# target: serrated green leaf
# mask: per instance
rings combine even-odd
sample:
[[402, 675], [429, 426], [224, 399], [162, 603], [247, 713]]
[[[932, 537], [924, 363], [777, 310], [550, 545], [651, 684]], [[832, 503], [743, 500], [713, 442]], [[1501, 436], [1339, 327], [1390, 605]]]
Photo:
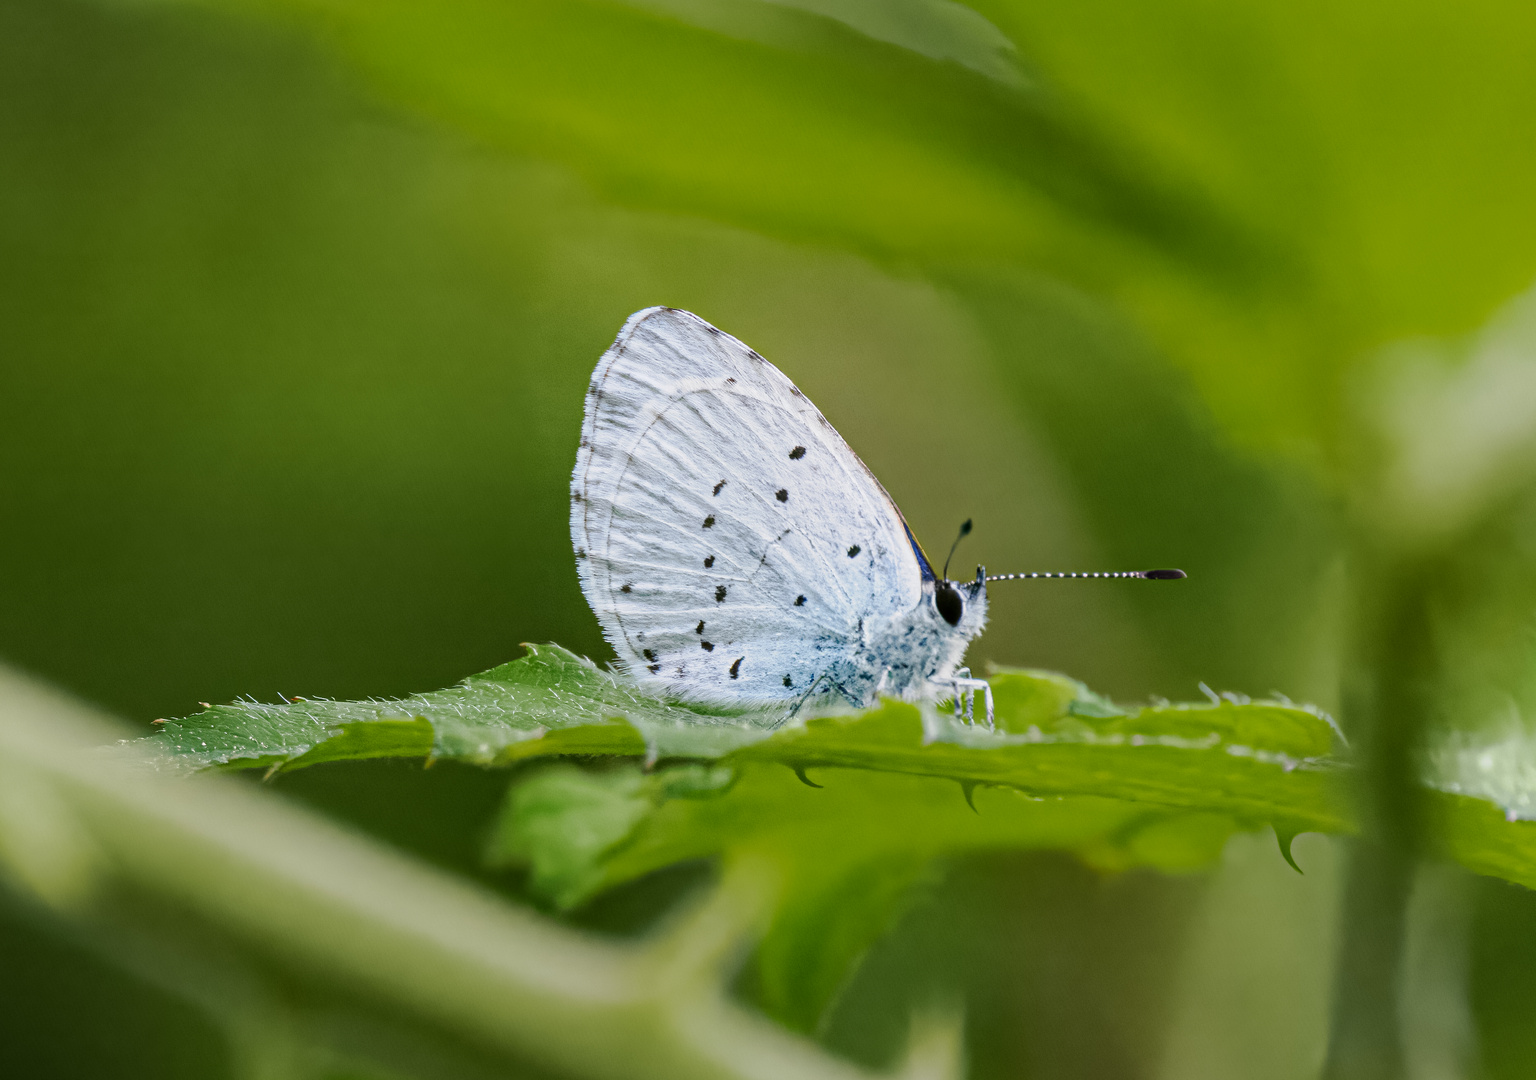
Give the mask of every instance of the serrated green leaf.
[[1006, 669], [992, 676], [997, 729], [965, 723], [949, 710], [888, 700], [865, 712], [806, 717], [776, 726], [760, 716], [707, 714], [645, 696], [631, 685], [556, 646], [540, 646], [526, 656], [443, 691], [392, 702], [235, 703], [168, 725], [155, 739], [172, 754], [197, 765], [285, 764], [427, 754], [495, 767], [524, 763], [539, 757], [629, 758], [588, 770], [560, 763], [519, 775], [485, 853], [491, 865], [525, 865], [534, 890], [559, 908], [570, 908], [613, 886], [685, 860], [751, 858], [780, 868], [779, 904], [752, 966], [752, 991], [766, 1010], [793, 1027], [811, 1031], [864, 953], [944, 856], [985, 848], [1069, 850], [1106, 871], [1142, 865], [1179, 873], [1211, 865], [1231, 832], [1270, 823], [1334, 833], [1352, 828], [1332, 728], [1325, 716], [1286, 704], [1223, 699], [1200, 704], [1124, 708], [1055, 673]]
[[1272, 704], [1154, 707], [1104, 718], [1086, 718], [1068, 712], [1019, 732], [1005, 730], [1019, 722], [1011, 716], [1012, 698], [1026, 676], [1007, 675], [994, 678], [999, 731], [963, 724], [950, 715], [891, 701], [863, 714], [817, 718], [741, 748], [729, 760], [780, 762], [802, 770], [830, 767], [875, 769], [1012, 787], [1038, 795], [1090, 794], [1193, 809], [1216, 810], [1256, 822], [1293, 815], [1313, 828], [1333, 832], [1350, 828], [1334, 764], [1324, 760], [1334, 734], [1326, 722], [1300, 709]]
[[372, 759], [396, 757], [407, 758], [426, 758], [431, 755], [434, 745], [434, 729], [430, 722], [418, 718], [411, 720], [355, 721], [339, 725], [335, 733], [298, 757], [285, 763], [287, 768], [297, 768], [331, 761]]
[[455, 687], [396, 700], [349, 702], [299, 699], [281, 704], [242, 701], [211, 707], [192, 717], [167, 721], [149, 741], [176, 759], [197, 767], [252, 768], [292, 768], [340, 758], [431, 756], [487, 765], [508, 764], [548, 755], [649, 755], [653, 757], [716, 757], [767, 734], [771, 722], [757, 716], [687, 709], [641, 693], [590, 662], [554, 645], [529, 646], [525, 657], [471, 677]]
[[1330, 832], [1349, 827], [1330, 764], [1326, 762], [1335, 734], [1324, 718], [1278, 703], [1222, 703], [1120, 709], [1070, 679], [1050, 673], [1007, 671], [992, 677], [998, 729], [991, 731], [936, 709], [889, 701], [863, 713], [826, 716], [778, 726], [760, 715], [705, 713], [660, 700], [558, 646], [529, 646], [528, 655], [444, 690], [394, 701], [359, 702], [301, 701], [279, 705], [245, 702], [215, 707], [188, 719], [169, 721], [148, 741], [193, 766], [296, 767], [329, 760], [430, 755], [484, 765], [504, 765], [553, 756], [644, 756], [652, 761], [684, 758], [783, 763], [793, 768], [850, 767], [1009, 786], [1040, 795], [1087, 794], [1226, 813], [1257, 822], [1282, 817]]
[[[494, 865], [526, 864], [534, 889], [562, 908], [660, 868], [699, 858], [762, 858], [782, 868], [784, 892], [753, 966], [753, 990], [765, 1009], [792, 1026], [810, 1031], [861, 956], [940, 858], [970, 850], [1045, 848], [1070, 851], [1105, 871], [1144, 865], [1177, 873], [1210, 865], [1232, 831], [1271, 825], [1281, 846], [1301, 831], [1348, 832], [1353, 827], [1331, 720], [1286, 703], [1221, 699], [1193, 705], [1119, 706], [1054, 673], [1006, 670], [993, 675], [997, 730], [963, 722], [948, 711], [889, 701], [862, 713], [813, 717], [776, 728], [763, 717], [700, 712], [652, 698], [562, 648], [539, 645], [523, 657], [446, 690], [391, 702], [233, 703], [166, 725], [148, 741], [171, 757], [199, 767], [287, 767], [380, 757], [448, 757], [488, 766], [509, 766], [542, 757], [629, 758], [632, 763], [589, 772], [568, 764], [532, 772], [515, 783], [486, 855]], [[1461, 770], [1450, 780], [1479, 796], [1431, 791], [1431, 836], [1444, 852], [1474, 870], [1536, 887], [1536, 827], [1493, 799], [1526, 806], [1523, 757], [1455, 746], [1440, 756]], [[647, 773], [638, 760], [662, 763]]]
[[[1093, 696], [1084, 684], [1060, 674], [1029, 669], [999, 668], [990, 673], [993, 677], [1022, 676], [1008, 681], [1011, 689], [1006, 707], [998, 712], [996, 722], [1000, 730], [1023, 733], [1033, 726], [1043, 730], [1093, 700]], [[994, 694], [999, 684], [994, 681]]]

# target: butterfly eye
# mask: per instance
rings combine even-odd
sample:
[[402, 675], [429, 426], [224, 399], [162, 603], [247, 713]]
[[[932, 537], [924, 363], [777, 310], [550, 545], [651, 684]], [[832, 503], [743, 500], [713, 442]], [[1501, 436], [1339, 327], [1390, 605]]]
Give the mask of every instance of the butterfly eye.
[[963, 601], [958, 591], [947, 581], [940, 581], [936, 587], [934, 602], [937, 609], [942, 618], [951, 626], [957, 625], [962, 616], [964, 608]]

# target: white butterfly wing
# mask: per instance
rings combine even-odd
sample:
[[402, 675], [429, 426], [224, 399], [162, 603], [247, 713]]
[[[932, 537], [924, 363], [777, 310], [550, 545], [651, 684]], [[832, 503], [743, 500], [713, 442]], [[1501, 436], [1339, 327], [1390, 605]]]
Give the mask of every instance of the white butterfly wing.
[[656, 307], [633, 315], [593, 372], [573, 482], [572, 533], [583, 590], [621, 661], [640, 682], [691, 700], [722, 703], [781, 702], [800, 698], [838, 660], [851, 656], [863, 645], [865, 622], [910, 610], [921, 600], [922, 568], [899, 512], [883, 488], [827, 421], [784, 375], [742, 343], [687, 312]]

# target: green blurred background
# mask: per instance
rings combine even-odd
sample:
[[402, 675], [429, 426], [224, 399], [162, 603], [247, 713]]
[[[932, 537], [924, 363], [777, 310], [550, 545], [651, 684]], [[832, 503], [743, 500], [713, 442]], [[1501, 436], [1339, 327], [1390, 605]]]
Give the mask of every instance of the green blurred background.
[[[630, 312], [657, 303], [693, 310], [762, 352], [805, 390], [888, 487], [931, 552], [968, 516], [977, 529], [959, 557], [993, 571], [1183, 566], [1179, 587], [1059, 583], [996, 587], [992, 623], [970, 659], [1060, 669], [1121, 700], [1198, 697], [1197, 684], [1339, 706], [1359, 509], [1385, 534], [1434, 533], [1455, 511], [1381, 509], [1358, 397], [1383, 398], [1372, 364], [1396, 343], [1433, 339], [1453, 371], [1477, 329], [1536, 278], [1536, 38], [1519, 10], [1182, 4], [1163, 12], [1126, 5], [767, 3], [244, 5], [2, 0], [0, 41], [0, 655], [140, 725], [240, 695], [385, 696], [438, 687], [517, 655], [520, 641], [555, 641], [600, 660], [610, 656], [575, 582], [565, 495], [588, 372]], [[966, 998], [976, 1077], [1311, 1077], [1322, 1062], [1332, 982], [1338, 846], [1313, 835], [1298, 842], [1298, 878], [1264, 838], [1239, 837], [1213, 877], [1099, 876], [1061, 858], [999, 856], [958, 865], [871, 957], [823, 1035], [830, 1046], [872, 1064], [887, 1061], [914, 999]], [[0, 933], [0, 1070], [16, 1076], [223, 1076], [229, 1052], [176, 986], [155, 985], [113, 951], [13, 905]], [[1529, 1076], [1536, 1064], [1536, 907], [1522, 890], [1438, 871], [1413, 908], [1405, 1005], [1416, 1076]], [[1498, 513], [1454, 520], [1442, 647], [1458, 660], [1441, 720], [1473, 729], [1528, 694], [1533, 518], [1522, 474], [1488, 497]], [[274, 787], [470, 874], [476, 837], [502, 783], [470, 771], [372, 768], [299, 774]], [[504, 1075], [504, 1067], [427, 1033], [399, 1056], [399, 1075]], [[649, 901], [638, 893], [588, 918], [626, 926]]]

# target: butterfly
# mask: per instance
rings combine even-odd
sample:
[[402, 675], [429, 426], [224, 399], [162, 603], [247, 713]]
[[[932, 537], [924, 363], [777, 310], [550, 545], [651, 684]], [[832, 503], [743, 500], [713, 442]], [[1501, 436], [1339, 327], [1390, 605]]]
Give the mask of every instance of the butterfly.
[[[623, 670], [649, 691], [704, 705], [796, 711], [808, 701], [835, 698], [862, 709], [884, 695], [915, 701], [984, 691], [990, 723], [991, 690], [960, 665], [966, 648], [987, 624], [987, 576], [980, 566], [973, 581], [951, 581], [937, 574], [892, 498], [830, 423], [785, 375], [746, 345], [689, 312], [656, 306], [633, 314], [599, 361], [588, 388], [571, 494], [571, 529], [581, 586]], [[1151, 571], [1116, 577], [1183, 573]]]

